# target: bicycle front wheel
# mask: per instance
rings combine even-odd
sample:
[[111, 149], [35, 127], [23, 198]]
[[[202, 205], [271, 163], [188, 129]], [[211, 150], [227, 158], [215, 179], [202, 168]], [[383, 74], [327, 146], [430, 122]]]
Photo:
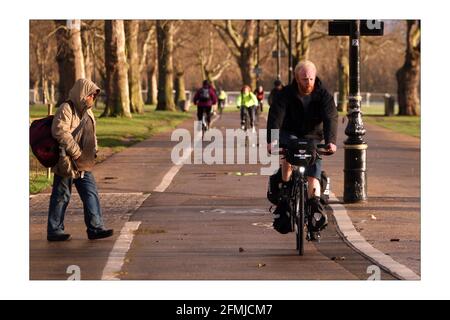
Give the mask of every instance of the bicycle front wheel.
[[303, 192], [299, 192], [296, 197], [295, 206], [296, 229], [296, 235], [297, 249], [300, 256], [304, 256], [304, 242], [305, 238], [304, 229], [304, 225], [305, 217], [304, 212], [305, 214], [304, 205], [304, 197]]

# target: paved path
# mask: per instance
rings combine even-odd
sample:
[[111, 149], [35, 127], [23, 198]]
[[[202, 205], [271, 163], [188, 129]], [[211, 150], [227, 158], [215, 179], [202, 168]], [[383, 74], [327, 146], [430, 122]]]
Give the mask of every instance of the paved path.
[[[30, 200], [30, 279], [68, 279], [67, 266], [74, 265], [81, 267], [81, 279], [99, 279], [112, 277], [123, 280], [134, 279], [259, 279], [272, 280], [277, 279], [294, 280], [298, 279], [355, 280], [368, 278], [367, 269], [372, 263], [348, 247], [338, 235], [333, 218], [320, 244], [307, 243], [304, 257], [296, 256], [294, 235], [280, 235], [270, 228], [272, 219], [268, 211], [270, 205], [265, 198], [267, 178], [259, 175], [237, 176], [236, 172], [259, 173], [260, 165], [184, 165], [164, 192], [153, 192], [173, 165], [170, 160], [170, 152], [175, 143], [170, 141], [170, 133], [156, 136], [114, 155], [96, 167], [94, 171], [101, 195], [101, 200], [107, 225], [115, 228], [116, 234], [113, 238], [94, 242], [86, 240], [80, 203], [74, 199], [69, 207], [66, 228], [73, 236], [73, 240], [67, 243], [47, 243], [45, 239], [46, 208], [49, 195], [37, 195]], [[370, 234], [377, 235], [376, 224], [371, 221], [358, 220], [358, 212], [365, 217], [370, 210], [375, 210], [381, 227], [388, 215], [382, 213], [377, 203], [371, 200], [367, 206], [353, 205], [349, 210], [356, 224], [367, 224], [364, 236], [371, 241]], [[339, 187], [342, 174], [342, 165], [339, 170], [340, 154], [326, 164], [333, 179], [333, 188], [337, 195], [341, 194]], [[239, 121], [237, 113], [227, 113], [214, 124], [217, 129], [235, 128]], [[401, 236], [401, 242], [386, 244], [391, 246], [405, 244], [406, 249], [398, 257], [409, 263], [411, 257], [421, 256], [409, 247], [414, 243]], [[406, 209], [388, 217], [399, 220], [407, 219], [411, 226], [416, 224], [415, 215]], [[105, 278], [105, 270], [115, 270], [104, 266], [119, 265], [112, 263], [125, 253], [120, 269]], [[137, 222], [139, 227], [135, 232], [120, 232], [127, 222]], [[380, 199], [386, 195], [375, 193], [376, 178], [369, 180], [371, 195]], [[411, 199], [410, 193], [403, 191], [397, 195], [391, 194], [391, 203], [397, 203], [397, 197]], [[417, 239], [416, 228], [411, 227], [411, 239]], [[382, 272], [381, 279], [394, 279], [391, 275]], [[192, 122], [186, 122], [182, 126], [192, 131]], [[374, 246], [384, 249], [381, 242], [374, 241]], [[397, 228], [394, 222], [392, 230], [385, 230], [394, 234]], [[121, 245], [123, 239], [129, 243], [129, 247]], [[372, 141], [371, 150], [376, 146]]]

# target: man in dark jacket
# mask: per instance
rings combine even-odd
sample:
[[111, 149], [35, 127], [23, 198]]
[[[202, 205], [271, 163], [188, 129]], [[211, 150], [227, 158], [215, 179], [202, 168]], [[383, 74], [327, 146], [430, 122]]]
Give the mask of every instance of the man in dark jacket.
[[[311, 139], [317, 142], [324, 140], [327, 145], [328, 152], [332, 153], [336, 152], [336, 144], [338, 117], [337, 109], [332, 96], [323, 86], [320, 79], [316, 77], [316, 67], [311, 61], [303, 61], [295, 67], [295, 79], [291, 84], [283, 88], [274, 98], [269, 113], [267, 127], [268, 131], [267, 140], [269, 154], [275, 144], [287, 145], [292, 139]], [[305, 171], [308, 178], [308, 203], [316, 220], [311, 223], [318, 230], [323, 229], [327, 224], [326, 214], [320, 202], [320, 178], [322, 167], [322, 162], [320, 157]], [[282, 168], [283, 192], [287, 193], [292, 172], [292, 166], [282, 158], [281, 163]], [[274, 141], [271, 136], [271, 129], [280, 129], [279, 141]]]
[[199, 89], [194, 96], [193, 101], [196, 106], [197, 104], [197, 115], [198, 121], [202, 121], [203, 113], [206, 113], [206, 120], [208, 128], [210, 124], [212, 107], [213, 105], [217, 104], [217, 97], [216, 92], [209, 82], [208, 80], [204, 80], [203, 83], [202, 88]]
[[281, 81], [277, 79], [277, 80], [274, 81], [274, 86], [270, 93], [268, 98], [268, 102], [269, 106], [272, 106], [274, 98], [283, 88], [283, 85]]

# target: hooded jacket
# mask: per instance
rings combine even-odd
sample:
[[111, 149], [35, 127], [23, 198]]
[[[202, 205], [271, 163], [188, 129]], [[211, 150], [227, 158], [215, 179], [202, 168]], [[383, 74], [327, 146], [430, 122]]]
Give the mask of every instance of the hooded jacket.
[[[67, 101], [61, 104], [55, 114], [52, 126], [52, 135], [58, 141], [61, 151], [61, 155], [58, 163], [53, 169], [54, 173], [62, 176], [75, 178], [79, 177], [82, 171], [90, 171], [93, 167], [95, 163], [95, 155], [97, 151], [96, 124], [94, 115], [91, 108], [86, 105], [85, 97], [95, 93], [98, 94], [100, 91], [99, 87], [89, 80], [85, 79], [79, 79], [75, 83], [69, 93], [68, 99], [73, 103], [73, 109]], [[76, 166], [74, 160], [77, 159]]]
[[325, 140], [326, 144], [331, 143], [336, 144], [338, 120], [338, 112], [332, 95], [324, 88], [320, 79], [316, 78], [313, 92], [311, 94], [311, 100], [307, 109], [305, 109], [299, 96], [298, 86], [295, 79], [291, 84], [283, 88], [280, 92], [273, 96], [273, 100], [269, 112], [267, 126], [267, 142], [271, 143], [271, 129], [279, 129], [288, 133], [293, 134], [300, 138], [307, 138], [320, 141]]

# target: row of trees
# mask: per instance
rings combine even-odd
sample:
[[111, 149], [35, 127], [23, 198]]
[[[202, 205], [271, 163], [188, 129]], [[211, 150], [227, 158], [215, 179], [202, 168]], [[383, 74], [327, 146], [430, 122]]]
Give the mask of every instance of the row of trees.
[[[204, 78], [226, 88], [237, 90], [244, 83], [255, 87], [258, 81], [268, 89], [276, 75], [275, 64], [270, 61], [277, 44], [277, 29], [282, 43], [287, 48], [287, 21], [276, 22], [251, 20], [239, 21], [184, 21], [162, 20], [155, 21], [133, 20], [110, 20], [102, 21], [58, 20], [54, 21], [30, 21], [30, 86], [43, 89], [44, 102], [54, 101], [56, 85], [60, 102], [64, 99], [76, 79], [82, 77], [89, 78], [99, 83], [106, 93], [106, 102], [103, 116], [120, 116], [131, 117], [133, 113], [143, 113], [144, 102], [157, 105], [157, 110], [175, 110], [177, 105], [181, 107], [186, 101], [185, 88], [194, 89]], [[363, 89], [391, 92], [397, 89], [401, 114], [419, 114], [420, 50], [420, 21], [388, 22], [386, 36], [375, 39], [363, 39], [362, 54]], [[299, 20], [293, 22], [293, 49], [294, 65], [305, 58], [316, 62], [321, 77], [331, 90], [340, 90], [339, 109], [346, 110], [348, 87], [348, 38], [327, 37], [327, 21], [313, 20]], [[258, 77], [254, 70], [262, 67], [263, 73]], [[283, 59], [282, 70], [287, 70], [287, 61]], [[143, 98], [142, 89], [147, 89], [147, 96]], [[287, 79], [287, 72], [282, 72], [283, 80]]]

